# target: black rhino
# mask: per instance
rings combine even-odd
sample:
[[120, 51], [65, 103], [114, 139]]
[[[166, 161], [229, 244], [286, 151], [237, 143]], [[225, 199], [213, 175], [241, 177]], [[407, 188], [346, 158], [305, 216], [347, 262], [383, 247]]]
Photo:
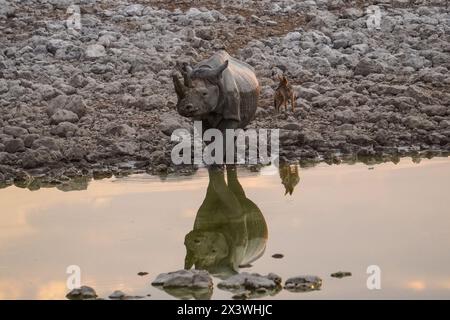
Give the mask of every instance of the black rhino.
[[239, 266], [250, 263], [262, 256], [265, 250], [268, 236], [267, 224], [261, 211], [252, 201], [247, 198], [243, 189], [238, 180], [235, 166], [227, 166], [227, 184], [225, 181], [224, 170], [220, 168], [209, 167], [209, 183], [205, 198], [197, 213], [193, 229], [185, 238], [186, 253], [185, 262], [185, 269], [190, 269], [193, 265], [197, 269], [203, 269], [223, 279], [239, 272]]
[[247, 64], [232, 57], [225, 51], [219, 51], [211, 57], [199, 63], [192, 68], [184, 63], [182, 71], [184, 82], [181, 82], [177, 75], [173, 74], [173, 80], [178, 99], [177, 110], [180, 115], [197, 120], [201, 120], [203, 129], [215, 128], [219, 130], [245, 128], [254, 118], [256, 111], [260, 87], [253, 68]]

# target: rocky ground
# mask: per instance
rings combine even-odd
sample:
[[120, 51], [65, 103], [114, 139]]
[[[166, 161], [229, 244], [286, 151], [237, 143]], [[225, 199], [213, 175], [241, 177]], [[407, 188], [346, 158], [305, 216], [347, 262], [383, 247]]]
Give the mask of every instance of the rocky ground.
[[[198, 62], [221, 48], [254, 66], [262, 87], [260, 106], [251, 128], [281, 128], [282, 155], [287, 159], [338, 162], [343, 159], [369, 157], [381, 160], [412, 153], [416, 156], [448, 153], [450, 149], [450, 9], [446, 0], [393, 0], [365, 1], [335, 0], [225, 1], [223, 7], [220, 0], [188, 1], [135, 0], [0, 0], [0, 185], [16, 184], [27, 187], [38, 176], [44, 183], [55, 184], [80, 176], [102, 177], [139, 171], [155, 173], [192, 172], [193, 168], [172, 166], [170, 133], [177, 127], [190, 127], [190, 123], [176, 114], [176, 100], [171, 75], [177, 60]], [[272, 102], [277, 74], [285, 72], [298, 95], [296, 110], [276, 114]], [[382, 14], [378, 31], [369, 29], [366, 23], [370, 15], [365, 9], [371, 4], [378, 5]], [[80, 7], [81, 30], [70, 28], [73, 14], [67, 10], [74, 3]]]

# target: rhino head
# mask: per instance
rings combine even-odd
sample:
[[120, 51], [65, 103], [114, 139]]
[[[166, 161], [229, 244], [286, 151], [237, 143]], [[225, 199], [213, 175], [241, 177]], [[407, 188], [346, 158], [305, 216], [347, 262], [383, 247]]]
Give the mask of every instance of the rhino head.
[[224, 259], [229, 255], [229, 247], [224, 235], [219, 232], [193, 230], [185, 236], [185, 244], [187, 251], [185, 259], [185, 269], [190, 269], [195, 264], [196, 269], [203, 269], [212, 272], [222, 264]]
[[228, 66], [228, 60], [224, 63], [216, 68], [211, 68], [207, 66], [203, 66], [194, 70], [190, 66], [186, 65], [182, 66], [181, 73], [183, 74], [184, 82], [181, 82], [177, 75], [173, 74], [173, 80], [176, 93], [178, 97], [177, 110], [180, 115], [191, 118], [206, 115], [213, 111], [221, 101], [220, 93], [222, 73]]

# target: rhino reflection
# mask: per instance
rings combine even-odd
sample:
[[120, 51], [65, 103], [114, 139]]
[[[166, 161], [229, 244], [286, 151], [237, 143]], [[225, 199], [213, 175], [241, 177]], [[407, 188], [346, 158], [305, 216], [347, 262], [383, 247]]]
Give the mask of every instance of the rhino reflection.
[[227, 167], [227, 183], [225, 179], [225, 174], [223, 170], [215, 168], [209, 169], [209, 183], [205, 199], [198, 210], [193, 230], [185, 236], [185, 244], [187, 251], [185, 262], [185, 269], [190, 269], [193, 265], [197, 269], [203, 269], [220, 278], [226, 278], [238, 272], [239, 266], [250, 263], [262, 256], [265, 250], [268, 234], [267, 226], [264, 217], [257, 205], [247, 198], [243, 189], [238, 179], [235, 167]]
[[299, 182], [300, 181], [299, 172], [299, 166], [297, 165], [291, 165], [285, 164], [287, 165], [280, 165], [279, 170], [279, 174], [283, 184], [285, 188], [285, 195], [289, 194], [291, 196], [296, 186]]

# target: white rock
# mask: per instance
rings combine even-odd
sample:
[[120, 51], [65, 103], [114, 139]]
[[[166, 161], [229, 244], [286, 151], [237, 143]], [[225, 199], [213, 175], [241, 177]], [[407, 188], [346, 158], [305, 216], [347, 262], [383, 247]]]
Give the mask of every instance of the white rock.
[[94, 45], [90, 45], [86, 48], [85, 53], [86, 57], [89, 58], [93, 59], [105, 56], [106, 55], [106, 51], [104, 46], [99, 44], [92, 44]]

